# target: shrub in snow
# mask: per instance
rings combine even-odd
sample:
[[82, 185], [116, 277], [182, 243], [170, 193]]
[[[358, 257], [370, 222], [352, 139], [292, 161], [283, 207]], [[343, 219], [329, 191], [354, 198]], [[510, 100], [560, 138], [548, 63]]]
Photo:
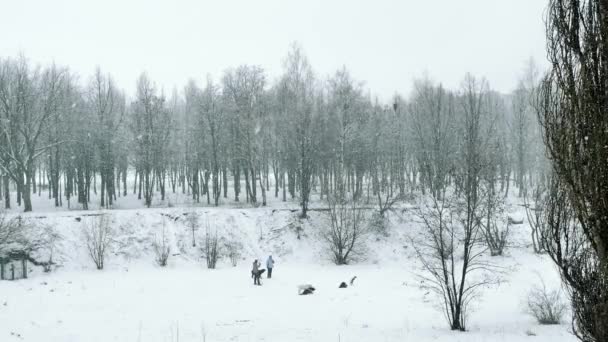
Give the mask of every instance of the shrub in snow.
[[153, 248], [155, 253], [155, 259], [158, 265], [162, 267], [166, 267], [171, 250], [170, 244], [166, 232], [166, 227], [163, 219], [163, 222], [160, 234], [156, 236], [155, 240], [153, 244]]
[[483, 206], [482, 218], [478, 221], [482, 228], [481, 231], [492, 256], [502, 256], [507, 244], [510, 232], [510, 225], [505, 212], [505, 198], [495, 190], [495, 186], [493, 182], [488, 182], [484, 188], [485, 202]]
[[388, 231], [389, 221], [387, 215], [382, 215], [376, 212], [372, 214], [370, 222], [370, 229], [377, 233], [386, 236], [388, 236]]
[[238, 260], [240, 257], [240, 250], [242, 250], [243, 246], [243, 245], [240, 241], [239, 242], [235, 236], [231, 235], [229, 239], [228, 240], [224, 242], [224, 247], [233, 267], [237, 266]]
[[215, 269], [217, 261], [219, 257], [219, 243], [217, 232], [212, 233], [208, 225], [207, 226], [206, 231], [204, 239], [204, 246], [202, 247], [202, 251], [207, 263], [207, 267], [210, 269]]
[[539, 324], [547, 325], [560, 323], [566, 309], [566, 305], [562, 299], [560, 290], [558, 289], [548, 290], [543, 282], [541, 280], [541, 285], [536, 285], [529, 291], [527, 299], [527, 309], [528, 313], [535, 317]]
[[28, 260], [36, 266], [42, 266], [45, 272], [50, 272], [55, 263], [53, 257], [57, 242], [62, 238], [52, 226], [36, 224], [19, 216], [11, 218], [7, 217], [4, 212], [0, 211], [0, 259], [10, 254], [16, 253], [20, 255], [25, 255]]
[[380, 216], [384, 217], [387, 212], [391, 210], [396, 203], [403, 199], [403, 195], [386, 190], [383, 195], [379, 189], [376, 193], [377, 197], [378, 213]]
[[9, 218], [3, 213], [5, 212], [0, 212], [0, 255], [4, 252], [8, 251], [13, 244], [22, 244], [20, 243], [26, 239], [23, 235], [22, 222], [20, 217], [13, 218]]
[[491, 256], [498, 256], [503, 255], [504, 250], [507, 245], [510, 232], [510, 225], [502, 220], [497, 219], [495, 220], [490, 219], [486, 224], [482, 223], [483, 231], [486, 243], [490, 251]]
[[198, 229], [199, 221], [199, 217], [197, 213], [193, 210], [187, 214], [186, 223], [192, 235], [192, 247], [196, 247], [196, 244], [195, 233]]
[[53, 226], [49, 225], [31, 227], [37, 231], [34, 237], [30, 239], [30, 247], [28, 248], [31, 261], [36, 265], [43, 267], [44, 272], [50, 272], [56, 264], [54, 257], [56, 245], [62, 239], [61, 235], [57, 232]]
[[541, 253], [545, 252], [545, 249], [542, 236], [542, 227], [545, 226], [543, 209], [545, 197], [547, 194], [546, 187], [540, 182], [534, 189], [532, 195], [532, 202], [530, 203], [526, 195], [524, 198], [524, 204], [526, 209], [526, 213], [529, 225], [531, 229], [531, 237], [533, 248], [535, 253]]
[[112, 243], [114, 233], [106, 214], [101, 214], [92, 220], [92, 222], [84, 229], [84, 238], [88, 253], [90, 257], [95, 264], [98, 270], [102, 270], [104, 266], [104, 261], [108, 250]]

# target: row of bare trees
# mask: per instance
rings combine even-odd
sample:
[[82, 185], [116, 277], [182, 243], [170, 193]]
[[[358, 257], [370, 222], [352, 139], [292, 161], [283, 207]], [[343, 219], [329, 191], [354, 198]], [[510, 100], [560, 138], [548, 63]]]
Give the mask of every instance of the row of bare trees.
[[[56, 206], [72, 206], [87, 209], [93, 200], [101, 206], [111, 208], [118, 197], [134, 194], [148, 207], [156, 200], [166, 201], [168, 193], [185, 193], [194, 201], [217, 205], [229, 200], [229, 187], [233, 201], [265, 205], [270, 194], [285, 201], [290, 197], [299, 201], [302, 216], [306, 216], [311, 196], [350, 196], [356, 200], [376, 201], [381, 208], [415, 191], [440, 194], [445, 187], [464, 181], [455, 177], [456, 140], [465, 94], [458, 90], [446, 89], [427, 78], [416, 81], [413, 94], [407, 101], [397, 95], [388, 107], [367, 95], [363, 85], [343, 67], [325, 81], [317, 77], [301, 47], [293, 44], [284, 60], [284, 73], [271, 85], [264, 70], [257, 66], [243, 65], [226, 71], [218, 83], [208, 78], [203, 87], [191, 80], [182, 91], [173, 90], [169, 96], [144, 73], [137, 79], [135, 97], [129, 100], [109, 76], [98, 70], [82, 85], [69, 69], [55, 66], [34, 69], [25, 57], [0, 59], [0, 164], [4, 207], [11, 207], [14, 199], [27, 211], [32, 210], [31, 196], [46, 191]], [[539, 142], [530, 99], [535, 79], [534, 67], [530, 67], [517, 90], [512, 95], [501, 95], [488, 88], [484, 90], [484, 101], [490, 101], [495, 126], [481, 133], [492, 138], [494, 169], [487, 174], [506, 194], [513, 179], [521, 195], [532, 182], [541, 161], [530, 147]]]

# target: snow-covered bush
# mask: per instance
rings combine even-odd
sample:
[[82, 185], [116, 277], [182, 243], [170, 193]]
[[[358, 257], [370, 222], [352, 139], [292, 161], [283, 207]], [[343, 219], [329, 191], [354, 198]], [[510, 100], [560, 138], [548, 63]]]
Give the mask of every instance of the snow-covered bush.
[[500, 218], [490, 218], [486, 221], [482, 221], [481, 225], [483, 228], [483, 232], [487, 246], [490, 251], [491, 256], [501, 256], [506, 248], [510, 234], [510, 225], [507, 221], [506, 216]]
[[36, 261], [36, 265], [42, 266], [45, 272], [50, 272], [56, 264], [56, 249], [58, 242], [63, 238], [52, 225], [40, 225], [35, 228], [37, 232], [36, 236], [31, 240], [30, 255], [33, 259], [41, 261]]
[[224, 243], [224, 247], [233, 267], [237, 266], [238, 260], [240, 257], [240, 250], [242, 250], [243, 246], [243, 244], [239, 241], [237, 239], [234, 235], [231, 235]]
[[25, 239], [23, 232], [23, 228], [22, 221], [20, 217], [13, 218], [9, 218], [4, 212], [0, 212], [0, 254], [5, 252], [15, 244], [22, 244]]
[[217, 232], [211, 232], [209, 226], [207, 225], [206, 231], [204, 239], [204, 245], [201, 249], [203, 253], [204, 258], [206, 259], [208, 269], [215, 269], [217, 261], [219, 257], [219, 241], [218, 237]]
[[29, 256], [29, 261], [33, 263], [37, 266], [43, 267], [45, 272], [50, 272], [55, 263], [54, 258], [54, 253], [57, 242], [61, 239], [60, 235], [51, 225], [37, 224], [33, 221], [24, 219], [20, 216], [8, 218], [4, 213], [0, 212], [0, 257], [7, 253], [15, 250], [24, 252]]
[[384, 216], [378, 213], [379, 212], [374, 212], [371, 216], [370, 223], [370, 227], [373, 232], [386, 236], [388, 236], [389, 232], [388, 233], [388, 228], [390, 224], [388, 217], [385, 214]]
[[566, 305], [562, 298], [560, 289], [549, 290], [541, 280], [541, 285], [536, 285], [529, 291], [527, 299], [527, 312], [537, 319], [539, 324], [547, 325], [554, 324], [559, 324], [566, 310]]
[[199, 221], [199, 216], [195, 210], [193, 210], [187, 214], [186, 220], [186, 224], [190, 231], [191, 231], [192, 239], [192, 247], [196, 247], [196, 244], [195, 233], [198, 229]]
[[113, 240], [114, 232], [110, 224], [109, 219], [106, 214], [102, 214], [92, 220], [92, 222], [84, 229], [84, 241], [90, 257], [95, 264], [98, 270], [103, 270], [105, 258]]
[[504, 196], [495, 189], [495, 185], [493, 183], [489, 184], [485, 184], [483, 194], [485, 198], [482, 207], [482, 212], [479, 219], [479, 223], [487, 246], [490, 251], [491, 256], [498, 256], [502, 255], [507, 245], [510, 233], [510, 225], [506, 212]]
[[171, 250], [170, 244], [166, 232], [166, 226], [164, 220], [163, 221], [162, 226], [160, 234], [157, 235], [153, 244], [153, 248], [155, 253], [155, 259], [158, 265], [162, 267], [166, 267]]
[[524, 204], [526, 209], [526, 213], [529, 225], [531, 229], [531, 238], [534, 252], [539, 254], [545, 252], [544, 242], [542, 236], [542, 228], [544, 225], [544, 215], [543, 210], [545, 198], [547, 194], [547, 190], [544, 183], [540, 182], [533, 190], [531, 201], [529, 200], [527, 196], [524, 196]]

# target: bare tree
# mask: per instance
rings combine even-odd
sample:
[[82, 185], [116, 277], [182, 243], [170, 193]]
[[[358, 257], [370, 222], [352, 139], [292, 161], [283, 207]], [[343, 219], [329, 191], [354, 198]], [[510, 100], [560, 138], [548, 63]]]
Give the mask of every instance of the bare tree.
[[366, 160], [364, 152], [367, 139], [363, 136], [365, 121], [361, 114], [365, 112], [361, 84], [354, 80], [346, 68], [342, 67], [328, 81], [328, 110], [332, 115], [335, 127], [331, 133], [336, 140], [334, 144], [335, 172], [340, 177], [336, 177], [336, 196], [346, 197], [348, 193], [357, 201], [362, 193], [363, 166]]
[[[63, 158], [63, 170], [65, 182], [65, 189], [64, 194], [68, 203], [68, 208], [71, 208], [71, 197], [76, 195], [78, 204], [86, 211], [89, 207], [90, 195], [92, 187], [94, 190], [93, 180], [93, 176], [95, 172], [96, 156], [97, 147], [95, 143], [97, 118], [93, 114], [89, 100], [82, 96], [81, 91], [77, 86], [74, 80], [70, 86], [70, 90], [65, 102], [70, 105], [65, 106], [61, 124], [65, 133], [68, 138], [63, 150], [64, 155], [55, 158], [56, 161]], [[61, 175], [56, 174], [58, 184]], [[55, 172], [61, 171], [59, 167], [55, 167]], [[57, 139], [48, 139], [54, 141]]]
[[234, 234], [230, 234], [229, 238], [228, 239], [225, 243], [225, 248], [229, 258], [233, 267], [236, 267], [239, 259], [241, 255], [240, 251], [243, 249], [243, 245]]
[[432, 196], [421, 205], [418, 214], [423, 223], [423, 235], [417, 239], [412, 238], [412, 243], [425, 272], [423, 276], [424, 286], [439, 296], [441, 306], [449, 325], [452, 330], [466, 330], [466, 322], [469, 306], [478, 296], [483, 288], [497, 281], [495, 275], [496, 267], [482, 258], [487, 249], [484, 242], [481, 230], [478, 225], [464, 225], [462, 218], [463, 214], [462, 205], [457, 197], [443, 193], [440, 200]]
[[118, 142], [117, 134], [121, 133], [118, 129], [122, 123], [125, 113], [125, 101], [124, 97], [116, 88], [110, 75], [104, 76], [99, 68], [98, 68], [90, 82], [88, 89], [88, 102], [96, 120], [96, 130], [94, 135], [95, 143], [97, 150], [99, 164], [98, 168], [101, 180], [101, 206], [111, 207], [116, 194], [115, 183], [116, 161], [117, 155], [116, 151]]
[[[482, 211], [479, 223], [487, 245], [492, 256], [496, 256], [503, 255], [503, 252], [507, 245], [510, 231], [510, 226], [511, 222], [509, 221], [506, 213], [504, 196], [500, 193], [496, 187], [498, 171], [497, 155], [500, 154], [498, 144], [494, 138], [487, 149], [485, 170], [483, 174], [480, 189], [480, 195], [483, 199], [482, 207]], [[497, 136], [497, 132], [490, 132], [493, 136]]]
[[[419, 214], [424, 224], [424, 237], [412, 242], [426, 272], [425, 278], [429, 287], [440, 297], [446, 318], [452, 330], [466, 330], [467, 309], [483, 287], [497, 280], [490, 276], [496, 269], [494, 265], [484, 260], [483, 255], [487, 249], [484, 239], [482, 224], [485, 203], [483, 192], [483, 176], [489, 171], [486, 156], [487, 143], [482, 134], [490, 121], [491, 106], [485, 81], [479, 82], [470, 75], [466, 75], [460, 97], [461, 108], [459, 126], [458, 154], [455, 163], [454, 177], [458, 180], [448, 194], [445, 187], [440, 193], [431, 191], [428, 199], [424, 201]], [[473, 277], [472, 273], [482, 273], [482, 276]], [[445, 169], [438, 172], [444, 173]]]
[[131, 128], [135, 136], [136, 166], [139, 176], [140, 190], [143, 184], [144, 203], [147, 207], [151, 207], [154, 190], [156, 183], [161, 190], [162, 200], [164, 197], [166, 170], [165, 160], [168, 144], [170, 121], [170, 116], [165, 104], [165, 97], [160, 94], [144, 72], [139, 78], [137, 84], [137, 98], [133, 105]]
[[528, 170], [530, 148], [529, 144], [530, 140], [530, 127], [532, 123], [532, 114], [530, 113], [529, 98], [528, 92], [521, 81], [514, 94], [512, 105], [513, 117], [511, 121], [510, 127], [515, 141], [513, 150], [514, 150], [516, 163], [515, 182], [519, 190], [518, 195], [520, 197], [525, 196], [526, 185], [524, 181]]
[[380, 216], [384, 217], [384, 214], [388, 211], [392, 210], [393, 206], [402, 199], [400, 195], [395, 195], [391, 196], [390, 192], [388, 192], [388, 191], [383, 194], [379, 191], [378, 190], [377, 195], [378, 212]]
[[417, 160], [421, 180], [423, 184], [423, 195], [425, 187], [436, 194], [441, 194], [448, 183], [448, 176], [452, 168], [455, 147], [456, 115], [455, 101], [454, 94], [445, 90], [441, 85], [436, 86], [428, 79], [423, 79], [415, 82], [415, 92], [410, 106], [409, 121], [412, 132], [411, 148]]
[[195, 233], [198, 229], [199, 225], [199, 217], [198, 213], [194, 210], [192, 210], [192, 211], [188, 213], [186, 219], [186, 223], [192, 234], [192, 247], [196, 247], [196, 240]]
[[502, 255], [507, 245], [510, 232], [510, 224], [505, 213], [503, 198], [502, 196], [496, 196], [496, 192], [492, 192], [486, 195], [486, 201], [484, 210], [485, 214], [480, 223], [485, 240], [492, 256], [497, 256]]
[[527, 219], [531, 230], [531, 237], [534, 253], [543, 253], [545, 250], [544, 243], [542, 240], [542, 231], [545, 225], [543, 209], [545, 205], [544, 201], [545, 201], [547, 194], [546, 186], [542, 183], [538, 183], [532, 193], [531, 203], [527, 196], [524, 196], [524, 207], [525, 205]]
[[262, 67], [243, 65], [235, 69], [227, 71], [224, 75], [223, 84], [226, 101], [232, 110], [234, 118], [235, 139], [234, 144], [234, 157], [238, 163], [237, 167], [245, 171], [245, 184], [247, 197], [253, 204], [257, 203], [257, 177], [261, 177], [261, 167], [258, 163], [260, 151], [257, 141], [261, 136], [260, 131], [264, 128], [260, 125], [262, 117], [266, 114], [262, 111], [263, 95], [266, 82], [266, 77]]
[[213, 84], [210, 78], [207, 81], [207, 85], [202, 95], [200, 109], [206, 119], [208, 136], [210, 140], [212, 177], [212, 193], [215, 206], [218, 206], [221, 193], [220, 175], [222, 155], [221, 142], [224, 126], [224, 113], [219, 100], [219, 88]]
[[326, 243], [334, 262], [338, 265], [344, 265], [364, 255], [365, 249], [365, 240], [369, 231], [368, 223], [366, 219], [362, 208], [359, 206], [357, 201], [330, 196], [327, 200], [328, 204], [328, 213], [330, 224], [326, 230], [322, 232], [322, 238]]
[[206, 260], [207, 266], [210, 269], [215, 269], [217, 261], [219, 258], [219, 249], [220, 249], [218, 236], [216, 231], [212, 233], [208, 223], [207, 224], [204, 240], [204, 245], [201, 249]]
[[200, 138], [204, 135], [204, 121], [200, 114], [202, 91], [192, 79], [185, 88], [185, 111], [182, 126], [185, 134], [184, 143], [183, 169], [181, 172], [180, 181], [182, 184], [182, 192], [186, 194], [186, 183], [188, 189], [191, 193], [192, 199], [198, 203], [200, 200], [201, 189], [200, 188], [200, 174], [203, 167], [204, 159], [205, 155], [204, 150], [204, 139]]
[[285, 74], [281, 80], [280, 95], [284, 104], [285, 115], [291, 120], [291, 125], [287, 127], [289, 139], [285, 146], [290, 148], [287, 152], [291, 154], [292, 176], [290, 180], [290, 185], [295, 186], [297, 181], [300, 192], [301, 217], [306, 217], [311, 193], [315, 164], [314, 164], [316, 152], [313, 127], [314, 91], [315, 81], [311, 66], [301, 47], [293, 44], [284, 63]]
[[98, 270], [102, 270], [104, 267], [104, 261], [113, 242], [114, 232], [107, 214], [102, 214], [92, 219], [92, 220], [84, 230], [84, 242], [90, 257], [95, 264]]
[[539, 125], [536, 119], [536, 112], [538, 108], [537, 96], [539, 83], [540, 84], [538, 67], [532, 58], [526, 62], [525, 68], [516, 88], [511, 97], [511, 105], [512, 115], [508, 121], [509, 126], [512, 137], [511, 141], [512, 145], [511, 149], [515, 166], [514, 170], [515, 184], [519, 188], [518, 197], [526, 196], [529, 187], [534, 185], [534, 181], [532, 177], [536, 174], [540, 182], [545, 171], [546, 158]]
[[166, 233], [166, 225], [164, 219], [163, 220], [160, 234], [157, 235], [153, 244], [153, 247], [155, 255], [155, 259], [158, 265], [162, 267], [166, 267], [171, 252], [171, 248], [169, 239]]
[[[56, 251], [57, 243], [63, 238], [54, 226], [50, 225], [41, 225], [43, 226], [33, 227], [37, 234], [30, 241], [30, 247], [28, 251], [29, 257], [29, 261], [38, 266], [42, 266], [45, 272], [50, 272], [55, 264], [56, 266]], [[46, 258], [40, 261], [39, 258]]]

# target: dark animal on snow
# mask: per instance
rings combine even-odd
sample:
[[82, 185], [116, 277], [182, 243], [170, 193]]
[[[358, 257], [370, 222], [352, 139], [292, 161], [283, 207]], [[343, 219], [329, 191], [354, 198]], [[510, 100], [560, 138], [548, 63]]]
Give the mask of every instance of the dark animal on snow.
[[[267, 270], [263, 269], [259, 269], [261, 270], [258, 270], [258, 276], [260, 276]], [[253, 278], [255, 275], [253, 269], [251, 272], [251, 277]]]
[[348, 286], [345, 282], [341, 282], [339, 286], [339, 288], [347, 288]]
[[306, 295], [313, 294], [315, 289], [313, 288], [309, 288], [302, 291], [301, 295]]
[[316, 289], [311, 285], [309, 284], [306, 284], [298, 286], [298, 294], [301, 295], [308, 295], [313, 294]]

